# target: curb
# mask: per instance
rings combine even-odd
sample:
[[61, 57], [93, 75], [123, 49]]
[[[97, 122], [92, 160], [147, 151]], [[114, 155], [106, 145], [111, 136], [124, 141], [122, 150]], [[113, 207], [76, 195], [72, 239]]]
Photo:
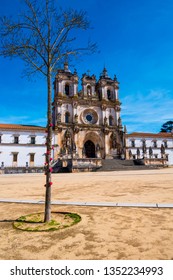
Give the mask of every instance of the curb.
[[[173, 208], [173, 204], [169, 204], [165, 203], [166, 204], [158, 203], [123, 203], [105, 202], [71, 202], [57, 201], [53, 201], [52, 200], [51, 205], [65, 205], [82, 206], [86, 206], [105, 207], [126, 207], [145, 208]], [[43, 200], [24, 200], [6, 199], [0, 199], [0, 203], [9, 203], [28, 204], [43, 204], [46, 202]]]

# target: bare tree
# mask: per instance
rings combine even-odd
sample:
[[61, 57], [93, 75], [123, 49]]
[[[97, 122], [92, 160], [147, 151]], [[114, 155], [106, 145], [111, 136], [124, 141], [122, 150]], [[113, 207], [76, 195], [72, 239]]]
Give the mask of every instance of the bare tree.
[[74, 34], [76, 30], [84, 30], [88, 29], [90, 25], [85, 12], [71, 9], [66, 10], [58, 9], [55, 5], [54, 0], [23, 0], [26, 7], [22, 13], [15, 19], [6, 17], [0, 18], [1, 22], [0, 33], [1, 38], [0, 49], [0, 55], [6, 57], [20, 57], [26, 64], [25, 74], [30, 75], [39, 72], [46, 77], [47, 91], [47, 117], [46, 166], [46, 177], [45, 212], [44, 222], [48, 222], [51, 218], [51, 184], [52, 186], [51, 170], [52, 131], [53, 127], [52, 120], [52, 79], [59, 63], [68, 57], [81, 55], [83, 52], [90, 53], [96, 51], [96, 44], [88, 42], [85, 47], [76, 47]]

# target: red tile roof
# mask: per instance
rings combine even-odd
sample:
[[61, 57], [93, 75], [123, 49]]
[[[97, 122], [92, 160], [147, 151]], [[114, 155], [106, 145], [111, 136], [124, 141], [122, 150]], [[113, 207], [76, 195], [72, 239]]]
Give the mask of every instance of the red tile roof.
[[149, 133], [143, 132], [145, 133], [141, 132], [134, 132], [126, 135], [129, 137], [141, 137], [145, 138], [145, 137], [160, 138], [173, 138], [173, 134], [171, 133], [159, 132], [161, 133]]
[[0, 124], [0, 130], [16, 130], [31, 131], [40, 131], [44, 132], [46, 128], [45, 127], [37, 126], [27, 125], [11, 124]]

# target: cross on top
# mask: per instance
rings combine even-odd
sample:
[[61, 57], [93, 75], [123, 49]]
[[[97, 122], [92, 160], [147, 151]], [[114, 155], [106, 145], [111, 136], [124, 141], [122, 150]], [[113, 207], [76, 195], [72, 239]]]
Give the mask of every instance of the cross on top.
[[90, 76], [90, 70], [87, 70], [87, 75]]

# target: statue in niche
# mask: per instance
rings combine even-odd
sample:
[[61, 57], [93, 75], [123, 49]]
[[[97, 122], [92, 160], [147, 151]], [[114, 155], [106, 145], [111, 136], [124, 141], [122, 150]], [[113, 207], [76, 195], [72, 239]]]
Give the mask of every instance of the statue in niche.
[[141, 149], [137, 148], [137, 156], [138, 160], [140, 157], [140, 150]]
[[91, 97], [92, 96], [91, 91], [91, 86], [88, 86], [87, 89], [87, 93], [88, 97]]
[[132, 152], [133, 151], [129, 150], [129, 159], [131, 159], [133, 155], [132, 156]]
[[72, 137], [70, 132], [69, 129], [67, 129], [64, 135], [64, 139], [63, 142], [64, 146], [68, 153], [70, 153], [72, 149]]
[[61, 113], [58, 113], [57, 116], [57, 122], [59, 122], [60, 124], [61, 120]]
[[146, 145], [144, 144], [142, 148], [143, 154], [146, 154], [147, 148], [146, 150]]
[[99, 144], [96, 144], [96, 149], [95, 147], [96, 153], [97, 158], [101, 157], [100, 146]]
[[78, 123], [78, 115], [76, 113], [74, 117], [75, 123]]
[[160, 147], [161, 151], [161, 157], [163, 158], [165, 154], [165, 148], [163, 144], [161, 144], [161, 149]]
[[118, 122], [118, 126], [121, 127], [122, 127], [122, 121], [120, 117], [119, 116]]
[[153, 155], [153, 151], [151, 145], [149, 148], [149, 157], [151, 158]]
[[67, 146], [67, 153], [70, 154], [71, 154], [72, 150], [71, 146], [69, 146], [71, 145]]
[[104, 120], [104, 125], [107, 126], [108, 124], [107, 117], [105, 115]]
[[73, 153], [74, 152], [76, 152], [76, 145], [74, 141], [72, 144]]
[[66, 143], [64, 139], [62, 142], [62, 147], [60, 149], [60, 155], [62, 156], [66, 154]]
[[70, 138], [67, 138], [66, 143], [67, 148], [69, 145], [70, 147], [71, 140], [70, 142]]

